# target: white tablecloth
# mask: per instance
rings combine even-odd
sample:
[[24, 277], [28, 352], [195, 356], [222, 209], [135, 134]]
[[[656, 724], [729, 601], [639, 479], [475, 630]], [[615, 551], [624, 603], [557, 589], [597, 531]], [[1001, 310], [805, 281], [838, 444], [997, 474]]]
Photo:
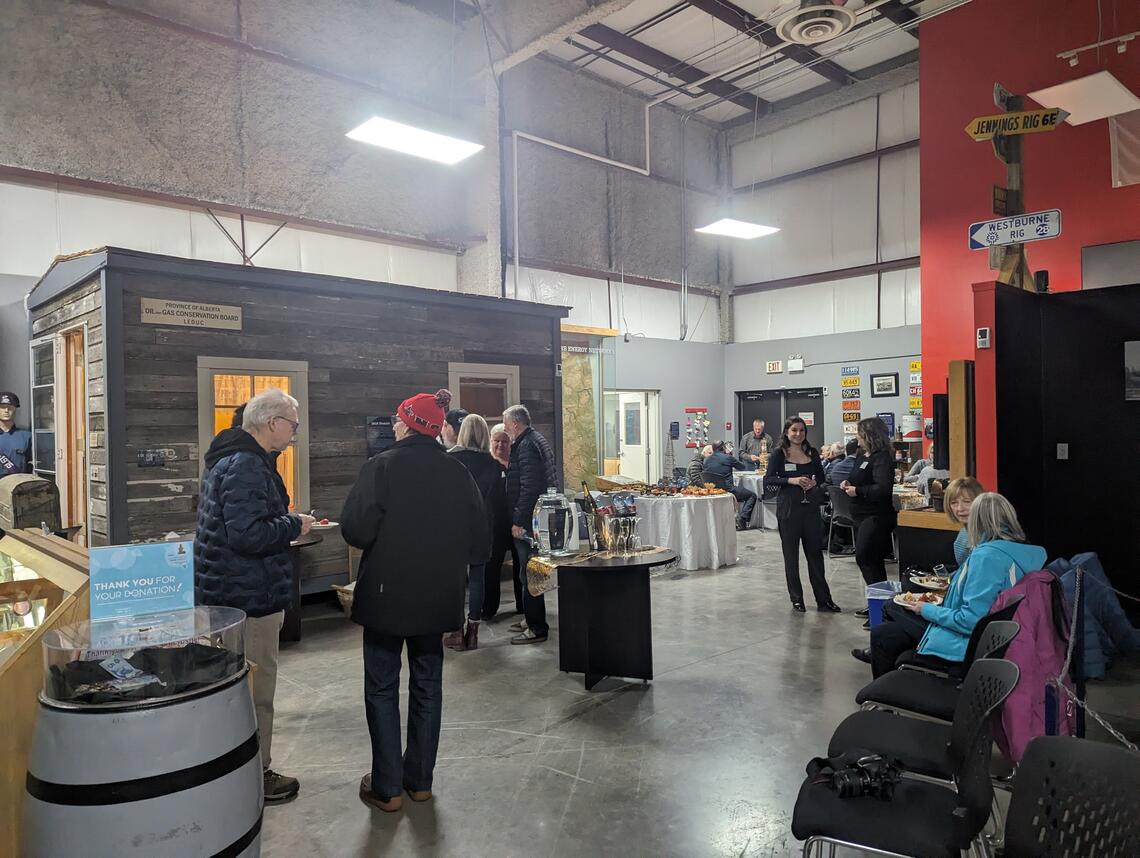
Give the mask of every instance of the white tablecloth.
[[729, 494], [704, 497], [686, 497], [664, 498], [638, 497], [639, 533], [643, 544], [672, 548], [678, 555], [680, 567], [687, 570], [712, 569], [737, 563], [734, 498]]
[[749, 524], [750, 528], [778, 530], [778, 521], [776, 517], [774, 502], [766, 505], [762, 502], [764, 494], [763, 475], [755, 471], [736, 471], [735, 475], [736, 485], [753, 491], [757, 496], [758, 500], [754, 507]]

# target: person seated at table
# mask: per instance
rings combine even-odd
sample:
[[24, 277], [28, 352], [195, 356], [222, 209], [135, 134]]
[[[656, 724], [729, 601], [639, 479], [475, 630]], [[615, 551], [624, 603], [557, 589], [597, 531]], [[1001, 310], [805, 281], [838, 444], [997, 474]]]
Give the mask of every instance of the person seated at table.
[[962, 663], [970, 636], [977, 622], [989, 613], [998, 595], [1031, 571], [1042, 568], [1046, 558], [1045, 548], [1027, 543], [1015, 511], [1007, 499], [996, 493], [981, 493], [974, 499], [969, 513], [967, 529], [970, 552], [964, 565], [953, 574], [941, 605], [927, 604], [899, 606], [889, 602], [883, 621], [871, 630], [870, 650], [852, 650], [853, 657], [870, 664], [875, 678], [893, 669], [898, 656], [913, 647], [921, 655], [951, 663]]
[[967, 526], [971, 507], [975, 499], [986, 491], [981, 483], [972, 477], [964, 477], [952, 481], [948, 486], [943, 496], [945, 514], [955, 524], [961, 527], [953, 545], [953, 550], [956, 563], [960, 567], [965, 563], [970, 551]]
[[712, 445], [706, 445], [702, 448], [698, 448], [693, 458], [688, 465], [686, 471], [686, 477], [690, 485], [695, 486], [699, 486], [703, 485], [703, 475], [706, 458], [712, 454], [713, 450]]
[[825, 476], [829, 473], [832, 468], [846, 457], [845, 446], [839, 442], [835, 442], [824, 446], [821, 450], [821, 457], [824, 470]]
[[903, 483], [908, 485], [917, 483], [920, 473], [926, 468], [933, 466], [933, 445], [931, 445], [928, 457], [921, 457], [913, 463], [906, 475], [904, 476]]
[[820, 523], [820, 508], [822, 491], [817, 488], [825, 481], [819, 454], [807, 441], [807, 428], [803, 418], [796, 416], [788, 419], [784, 425], [779, 444], [769, 458], [768, 469], [764, 477], [765, 484], [778, 486], [776, 511], [784, 561], [787, 588], [794, 611], [802, 613], [806, 611], [799, 569], [800, 546], [802, 542], [808, 565], [809, 578], [818, 612], [840, 612], [840, 608], [833, 602], [825, 576]]
[[827, 471], [827, 483], [836, 486], [849, 478], [854, 465], [855, 456], [858, 450], [858, 442], [856, 438], [851, 438], [844, 447], [844, 456]]
[[753, 509], [758, 499], [754, 491], [733, 484], [733, 470], [748, 470], [746, 465], [724, 451], [724, 442], [716, 442], [710, 447], [711, 451], [704, 461], [704, 474], [707, 479], [730, 493], [741, 503], [737, 517], [736, 530], [744, 530], [750, 521]]
[[[925, 462], [925, 466], [919, 470], [916, 477], [912, 480], [918, 491], [929, 498], [930, 491], [929, 487], [932, 480], [949, 478], [949, 470], [936, 468], [933, 464], [934, 458], [934, 449], [933, 444], [930, 449], [930, 460], [921, 460], [917, 464]], [[904, 479], [904, 483], [909, 480], [910, 474], [914, 472], [914, 467]]]

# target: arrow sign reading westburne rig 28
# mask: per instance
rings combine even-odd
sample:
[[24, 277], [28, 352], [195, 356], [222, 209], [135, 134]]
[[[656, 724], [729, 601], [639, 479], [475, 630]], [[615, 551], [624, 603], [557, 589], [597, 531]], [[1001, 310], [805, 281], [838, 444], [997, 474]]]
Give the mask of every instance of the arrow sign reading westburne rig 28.
[[1061, 233], [1061, 211], [1057, 209], [1022, 214], [971, 224], [968, 232], [970, 250], [985, 249], [992, 246], [1002, 246], [1058, 237]]
[[1014, 112], [977, 117], [965, 128], [966, 134], [976, 141], [988, 140], [999, 134], [1010, 136], [1051, 131], [1058, 127], [1070, 114], [1059, 108]]

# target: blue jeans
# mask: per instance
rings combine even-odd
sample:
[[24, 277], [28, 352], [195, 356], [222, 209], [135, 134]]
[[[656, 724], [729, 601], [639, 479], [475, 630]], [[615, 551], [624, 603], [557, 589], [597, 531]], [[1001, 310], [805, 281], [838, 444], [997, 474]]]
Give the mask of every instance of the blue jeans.
[[[431, 790], [441, 728], [443, 647], [440, 633], [405, 638], [377, 633], [366, 629], [364, 633], [365, 707], [373, 754], [372, 773], [372, 792], [385, 799], [400, 795], [403, 789]], [[401, 756], [401, 730], [399, 704], [399, 685], [402, 649], [406, 641], [410, 671], [406, 752]]]
[[477, 622], [481, 621], [485, 599], [485, 564], [471, 564], [468, 570], [468, 616], [470, 620]]
[[531, 556], [538, 551], [528, 542], [516, 539], [515, 545], [519, 563], [516, 571], [522, 586], [523, 609], [527, 626], [539, 637], [548, 636], [549, 628], [546, 618], [544, 595], [532, 596], [529, 591], [527, 584], [526, 567]]

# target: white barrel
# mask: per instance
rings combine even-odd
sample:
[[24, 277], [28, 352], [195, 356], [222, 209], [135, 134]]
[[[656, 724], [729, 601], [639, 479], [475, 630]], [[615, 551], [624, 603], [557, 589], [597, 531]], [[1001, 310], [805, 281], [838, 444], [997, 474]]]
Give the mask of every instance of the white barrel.
[[922, 440], [922, 432], [923, 426], [922, 417], [918, 415], [908, 414], [901, 414], [899, 421], [900, 430], [904, 440], [909, 441], [918, 441]]
[[245, 671], [210, 688], [159, 702], [94, 706], [65, 705], [41, 698], [26, 781], [22, 855], [32, 858], [58, 858], [62, 856], [114, 856], [118, 858], [158, 858], [164, 856], [221, 856], [247, 858], [260, 855], [263, 783], [255, 715]]

